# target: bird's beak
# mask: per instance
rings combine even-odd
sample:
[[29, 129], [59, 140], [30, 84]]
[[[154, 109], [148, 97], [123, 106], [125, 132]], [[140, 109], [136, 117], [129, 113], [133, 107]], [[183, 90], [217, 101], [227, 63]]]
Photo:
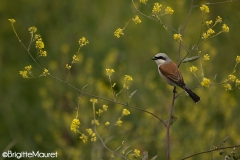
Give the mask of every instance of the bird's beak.
[[153, 57], [152, 60], [157, 60], [157, 58], [155, 57]]

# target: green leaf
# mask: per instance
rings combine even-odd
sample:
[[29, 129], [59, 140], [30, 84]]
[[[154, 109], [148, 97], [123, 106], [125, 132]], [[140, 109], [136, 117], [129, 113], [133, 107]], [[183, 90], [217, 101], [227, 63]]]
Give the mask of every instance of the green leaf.
[[157, 158], [157, 154], [156, 156], [152, 157], [151, 160], [155, 160]]
[[136, 90], [132, 92], [129, 96], [129, 98], [133, 98], [131, 97], [138, 91]]
[[201, 57], [199, 56], [192, 56], [194, 57], [186, 58], [181, 62], [184, 63], [191, 62], [195, 61]]

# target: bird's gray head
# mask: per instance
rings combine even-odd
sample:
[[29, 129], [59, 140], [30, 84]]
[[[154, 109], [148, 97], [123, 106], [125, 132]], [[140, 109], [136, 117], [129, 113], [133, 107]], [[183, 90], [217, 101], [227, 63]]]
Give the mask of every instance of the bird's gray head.
[[156, 60], [154, 61], [156, 62], [158, 66], [165, 63], [169, 62], [172, 60], [164, 53], [159, 53], [155, 55], [152, 59], [152, 60]]

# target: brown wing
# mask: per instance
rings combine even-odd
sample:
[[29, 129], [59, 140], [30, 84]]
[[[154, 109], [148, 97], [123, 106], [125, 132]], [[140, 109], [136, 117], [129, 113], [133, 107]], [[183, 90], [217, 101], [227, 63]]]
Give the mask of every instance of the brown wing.
[[171, 81], [175, 83], [176, 84], [181, 87], [181, 86], [185, 86], [185, 84], [181, 74], [178, 68], [175, 63], [171, 61], [171, 62], [168, 63], [163, 65], [160, 65], [159, 68], [162, 74], [166, 77]]

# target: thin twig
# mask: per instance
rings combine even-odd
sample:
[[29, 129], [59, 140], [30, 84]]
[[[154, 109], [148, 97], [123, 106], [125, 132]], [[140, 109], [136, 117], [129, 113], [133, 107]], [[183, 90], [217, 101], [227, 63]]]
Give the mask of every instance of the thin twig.
[[174, 111], [174, 104], [176, 97], [175, 99], [176, 91], [176, 87], [174, 87], [173, 92], [172, 102], [169, 116], [169, 119], [166, 127], [167, 131], [166, 137], [167, 141], [167, 159], [170, 160], [170, 154], [171, 156], [170, 151], [170, 128], [173, 115]]
[[196, 156], [202, 154], [216, 151], [227, 149], [236, 147], [240, 147], [240, 145], [237, 145], [233, 146], [224, 147], [213, 149], [206, 151], [200, 152], [186, 157], [181, 160], [183, 160]]

